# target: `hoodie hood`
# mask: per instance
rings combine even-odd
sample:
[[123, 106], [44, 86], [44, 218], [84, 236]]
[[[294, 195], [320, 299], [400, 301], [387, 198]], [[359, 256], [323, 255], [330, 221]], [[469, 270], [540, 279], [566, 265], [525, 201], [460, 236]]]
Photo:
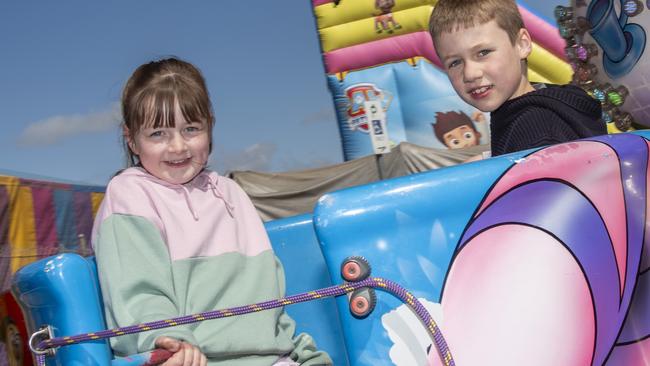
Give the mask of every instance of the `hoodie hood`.
[[129, 176], [134, 176], [146, 179], [152, 182], [182, 193], [188, 208], [193, 218], [198, 221], [200, 218], [195, 209], [190, 192], [194, 189], [198, 189], [204, 191], [211, 190], [214, 198], [221, 200], [224, 203], [229, 215], [234, 218], [234, 206], [225, 196], [219, 186], [219, 176], [214, 172], [203, 169], [198, 175], [188, 182], [184, 184], [177, 184], [168, 182], [154, 176], [141, 167], [133, 167], [123, 171], [120, 175]]
[[512, 123], [522, 110], [536, 106], [550, 110], [557, 114], [575, 131], [578, 136], [590, 136], [607, 134], [605, 123], [601, 120], [602, 112], [600, 102], [590, 96], [582, 89], [573, 85], [553, 85], [548, 87], [544, 84], [538, 84], [535, 91], [507, 101], [491, 114], [491, 130], [494, 135], [500, 130], [504, 130]]

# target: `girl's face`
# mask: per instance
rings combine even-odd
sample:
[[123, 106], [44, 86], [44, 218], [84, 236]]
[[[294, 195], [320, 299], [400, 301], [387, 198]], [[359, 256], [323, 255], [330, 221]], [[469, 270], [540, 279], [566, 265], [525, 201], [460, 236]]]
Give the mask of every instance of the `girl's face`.
[[209, 152], [210, 138], [207, 123], [200, 121], [186, 121], [177, 105], [175, 111], [175, 127], [162, 127], [158, 128], [144, 127], [135, 134], [134, 138], [128, 138], [129, 147], [137, 155], [143, 167], [152, 175], [167, 182], [175, 184], [183, 184], [188, 182], [198, 175], [207, 163]]

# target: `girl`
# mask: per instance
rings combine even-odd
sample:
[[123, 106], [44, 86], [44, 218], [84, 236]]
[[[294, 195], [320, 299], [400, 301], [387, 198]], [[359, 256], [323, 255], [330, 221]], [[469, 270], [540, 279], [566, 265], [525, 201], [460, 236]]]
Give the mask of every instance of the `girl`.
[[[285, 292], [283, 270], [273, 253], [263, 225], [248, 197], [236, 183], [205, 168], [212, 145], [213, 112], [203, 76], [192, 64], [173, 58], [143, 64], [137, 68], [126, 84], [122, 95], [123, 133], [129, 167], [110, 181], [93, 229], [93, 245], [96, 255], [108, 327], [112, 328], [217, 309], [243, 305], [283, 297]], [[244, 315], [114, 338], [111, 345], [116, 355], [123, 356], [159, 347], [175, 353], [164, 365], [330, 365], [331, 361], [326, 353], [317, 350], [311, 337], [305, 334], [294, 337], [295, 324], [281, 308]]]

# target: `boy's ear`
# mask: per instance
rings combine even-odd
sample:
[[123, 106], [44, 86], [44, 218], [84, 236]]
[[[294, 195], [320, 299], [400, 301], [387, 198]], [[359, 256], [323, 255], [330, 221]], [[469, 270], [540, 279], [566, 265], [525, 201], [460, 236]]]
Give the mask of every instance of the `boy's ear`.
[[525, 59], [529, 56], [532, 51], [532, 39], [527, 29], [523, 28], [519, 32], [516, 42], [515, 46], [517, 47], [519, 54], [521, 60]]

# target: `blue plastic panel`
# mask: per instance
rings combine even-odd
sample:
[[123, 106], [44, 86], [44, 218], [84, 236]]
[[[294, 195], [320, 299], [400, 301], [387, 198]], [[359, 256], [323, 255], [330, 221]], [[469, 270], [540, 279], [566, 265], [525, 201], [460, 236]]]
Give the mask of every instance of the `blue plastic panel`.
[[[24, 313], [30, 315], [25, 318], [29, 330], [37, 329], [44, 324], [52, 325], [55, 337], [98, 331], [105, 328], [97, 281], [96, 269], [93, 263], [76, 254], [63, 254], [43, 259], [28, 265], [16, 272], [12, 289]], [[61, 348], [57, 352], [58, 365], [84, 366], [89, 365], [110, 365], [111, 353], [107, 341], [93, 341]], [[57, 365], [54, 359], [48, 358], [47, 365]]]
[[[314, 212], [315, 227], [334, 283], [342, 283], [338, 270], [345, 257], [356, 255], [365, 257], [371, 264], [373, 276], [382, 277], [395, 281], [408, 289], [418, 298], [424, 298], [431, 302], [439, 303], [443, 283], [450, 261], [463, 230], [486, 191], [503, 172], [518, 156], [467, 164], [351, 188], [325, 195], [319, 201]], [[346, 297], [337, 299], [351, 365], [392, 365], [389, 356], [390, 349], [393, 345], [381, 317], [403, 305], [399, 300], [386, 293], [377, 292], [377, 307], [366, 319], [358, 320], [350, 314]], [[475, 169], [479, 164], [482, 169]]]
[[[315, 235], [311, 214], [306, 214], [268, 222], [266, 226], [274, 251], [283, 264], [286, 277], [287, 295], [291, 295], [325, 287], [331, 286], [330, 276]], [[333, 297], [284, 307], [288, 314], [296, 321], [297, 333], [306, 332], [314, 338], [319, 349], [327, 351], [336, 365], [346, 366], [348, 363], [338, 311]]]

